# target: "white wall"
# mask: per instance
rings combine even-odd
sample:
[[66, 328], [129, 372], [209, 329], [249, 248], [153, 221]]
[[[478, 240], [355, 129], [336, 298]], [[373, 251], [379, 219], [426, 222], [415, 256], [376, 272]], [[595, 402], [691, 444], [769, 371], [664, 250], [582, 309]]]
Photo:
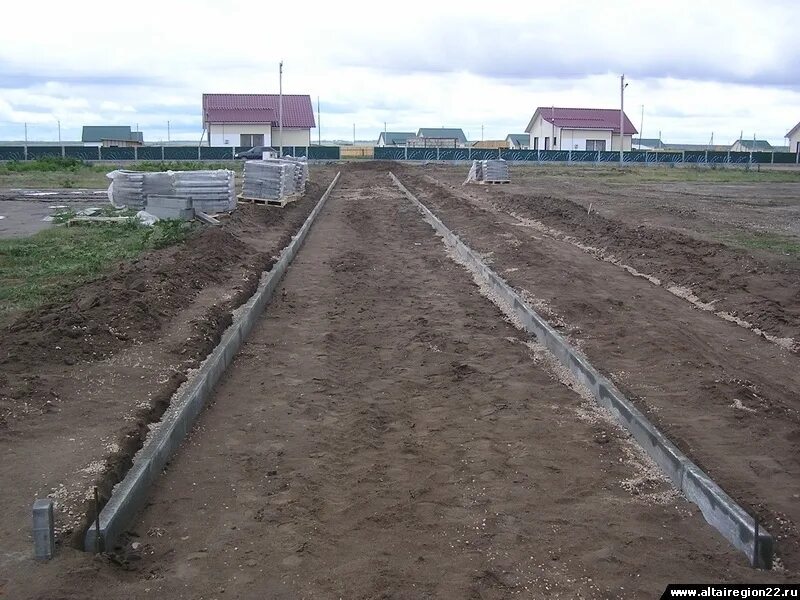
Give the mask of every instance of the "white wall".
[[264, 145], [272, 145], [272, 140], [271, 135], [272, 129], [269, 124], [210, 124], [210, 134], [211, 146], [240, 146], [240, 134], [264, 134]]
[[[301, 146], [305, 147], [310, 145], [310, 129], [306, 128], [290, 128], [284, 127], [283, 130], [283, 146]], [[278, 127], [274, 127], [272, 131], [272, 146], [277, 148], [280, 144], [280, 136]]]
[[530, 132], [529, 148], [534, 150], [534, 139], [538, 137], [538, 145], [536, 148], [543, 151], [545, 148], [544, 137], [551, 138], [551, 144], [552, 142], [552, 137], [557, 137], [555, 149], [558, 149], [559, 139], [561, 134], [559, 126], [554, 128], [552, 124], [545, 121], [540, 114], [537, 117]]
[[789, 138], [789, 151], [793, 153], [797, 153], [800, 146], [800, 128], [793, 136]]

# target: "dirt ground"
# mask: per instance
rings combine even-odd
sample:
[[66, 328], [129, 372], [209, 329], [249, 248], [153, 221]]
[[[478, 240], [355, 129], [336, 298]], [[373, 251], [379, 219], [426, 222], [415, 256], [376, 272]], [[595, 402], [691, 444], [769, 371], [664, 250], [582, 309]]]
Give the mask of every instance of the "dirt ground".
[[231, 318], [229, 313], [251, 295], [261, 274], [298, 229], [336, 173], [332, 167], [314, 168], [305, 198], [282, 209], [243, 205], [218, 228], [205, 228], [181, 245], [151, 252], [135, 260], [120, 263], [116, 269], [75, 290], [65, 303], [45, 306], [21, 315], [0, 331], [0, 445], [4, 459], [0, 464], [0, 595], [10, 574], [29, 562], [31, 546], [29, 524], [32, 499], [49, 495], [58, 502], [57, 525], [61, 546], [75, 544], [89, 508], [93, 485], [99, 484], [102, 496], [107, 496], [146, 433], [148, 423], [158, 418], [188, 369], [195, 367], [215, 344]]
[[[281, 211], [244, 206], [220, 229], [209, 229], [181, 246], [152, 253], [77, 291], [70, 302], [23, 316], [0, 337], [0, 440], [5, 458], [0, 469], [0, 598], [364, 598], [653, 597], [674, 581], [796, 581], [800, 557], [796, 524], [800, 518], [800, 436], [798, 356], [784, 342], [798, 337], [796, 265], [791, 258], [740, 250], [714, 238], [714, 227], [738, 228], [735, 209], [705, 218], [659, 208], [656, 191], [633, 218], [634, 191], [606, 191], [595, 181], [571, 200], [573, 183], [539, 184], [524, 173], [510, 186], [460, 187], [464, 174], [454, 168], [391, 166], [408, 187], [511, 282], [694, 459], [777, 536], [780, 568], [770, 573], [753, 571], [683, 498], [676, 494], [639, 450], [532, 341], [506, 321], [388, 179], [386, 164], [349, 165], [265, 316], [223, 380], [194, 431], [153, 491], [149, 506], [112, 554], [93, 557], [71, 548], [91, 506], [86, 495], [97, 482], [105, 496], [172, 393], [215, 343], [235, 308], [253, 291], [256, 278], [303, 220], [335, 172], [335, 166], [317, 167], [306, 199]], [[48, 493], [59, 501], [59, 552], [50, 563], [33, 564], [28, 521], [31, 501]], [[774, 216], [766, 199], [759, 207], [745, 222], [770, 223]], [[669, 285], [688, 282], [697, 295], [694, 306]], [[718, 314], [717, 306], [749, 319], [750, 329]], [[774, 204], [780, 222], [795, 208]], [[757, 186], [754, 198], [783, 194]], [[677, 191], [667, 208], [688, 201]], [[585, 199], [592, 188], [601, 208]], [[784, 290], [772, 289], [782, 273]], [[749, 330], [759, 326], [772, 341]]]
[[391, 183], [384, 168], [348, 167], [265, 315], [234, 362], [188, 440], [153, 491], [149, 505], [112, 556], [94, 558], [66, 547], [56, 559], [6, 583], [9, 595], [22, 598], [393, 598], [593, 598], [654, 597], [671, 581], [786, 581], [786, 572], [755, 572], [702, 518], [696, 509], [673, 491], [625, 434], [605, 416], [536, 344], [507, 321], [462, 268], [449, 259], [439, 238]]
[[[797, 570], [800, 565], [797, 525], [800, 521], [800, 409], [798, 355], [709, 310], [701, 310], [669, 290], [669, 272], [683, 272], [701, 288], [716, 291], [712, 299], [743, 315], [739, 302], [768, 310], [774, 305], [787, 322], [781, 332], [795, 337], [799, 276], [776, 282], [777, 271], [752, 274], [752, 287], [743, 288], [740, 296], [725, 295], [747, 260], [763, 260], [737, 250], [649, 225], [632, 230], [628, 224], [574, 210], [576, 203], [551, 197], [549, 188], [534, 185], [472, 186], [453, 185], [459, 173], [438, 167], [428, 174], [398, 166], [403, 182], [451, 228], [480, 253], [543, 314], [588, 355], [593, 364], [613, 380], [682, 449], [713, 476], [724, 489], [757, 516], [777, 540], [778, 552], [787, 568]], [[595, 228], [604, 231], [610, 242], [604, 253], [596, 249]], [[658, 262], [649, 258], [653, 240], [663, 240]], [[711, 257], [723, 257], [715, 268], [706, 268]], [[613, 248], [623, 260], [609, 260], [608, 248]], [[788, 274], [799, 268], [786, 261], [781, 263]], [[765, 322], [759, 315], [751, 315], [751, 320]], [[765, 270], [775, 263], [763, 262]]]

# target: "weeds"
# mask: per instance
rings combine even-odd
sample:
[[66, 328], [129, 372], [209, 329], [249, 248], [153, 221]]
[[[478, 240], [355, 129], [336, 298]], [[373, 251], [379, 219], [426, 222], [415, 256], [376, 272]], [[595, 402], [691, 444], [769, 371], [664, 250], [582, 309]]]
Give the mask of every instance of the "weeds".
[[134, 218], [116, 224], [79, 224], [48, 229], [26, 238], [0, 240], [0, 320], [5, 320], [13, 313], [63, 299], [72, 289], [97, 277], [120, 260], [128, 260], [148, 250], [161, 248], [182, 242], [195, 230], [194, 224], [180, 221], [159, 221], [152, 227], [141, 226]]

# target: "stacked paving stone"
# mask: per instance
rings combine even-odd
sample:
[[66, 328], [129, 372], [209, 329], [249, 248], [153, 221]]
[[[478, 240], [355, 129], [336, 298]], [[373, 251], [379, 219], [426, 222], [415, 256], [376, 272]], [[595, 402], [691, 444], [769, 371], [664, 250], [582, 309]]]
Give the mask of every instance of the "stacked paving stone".
[[510, 181], [508, 165], [505, 160], [474, 160], [471, 167], [467, 178], [467, 182], [473, 181], [478, 182], [487, 182]]
[[233, 211], [236, 207], [234, 172], [229, 170], [142, 172], [120, 170], [107, 174], [113, 180], [109, 188], [109, 197], [114, 206], [131, 208], [148, 210], [152, 206], [165, 204], [180, 212], [171, 217], [162, 216], [159, 218], [184, 218], [187, 210], [191, 209], [213, 214]]
[[269, 159], [265, 160], [246, 161], [244, 168], [244, 176], [242, 192], [242, 196], [247, 199], [280, 201], [294, 194], [303, 193], [307, 176], [307, 167], [295, 159]]
[[295, 176], [295, 191], [301, 195], [304, 193], [309, 174], [307, 161], [305, 157], [290, 157], [288, 156], [283, 159], [293, 163], [296, 165]]

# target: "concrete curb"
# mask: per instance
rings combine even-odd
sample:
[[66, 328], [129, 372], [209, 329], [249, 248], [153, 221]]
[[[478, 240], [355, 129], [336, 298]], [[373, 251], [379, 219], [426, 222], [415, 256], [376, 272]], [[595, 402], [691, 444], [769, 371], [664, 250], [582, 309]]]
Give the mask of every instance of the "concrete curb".
[[474, 268], [490, 287], [511, 306], [527, 331], [532, 334], [591, 391], [598, 403], [609, 410], [687, 498], [698, 506], [707, 522], [716, 529], [736, 548], [746, 555], [752, 567], [771, 569], [774, 551], [773, 537], [731, 498], [701, 469], [686, 456], [671, 442], [610, 382], [597, 371], [584, 356], [573, 348], [500, 277], [491, 269], [402, 184], [394, 174], [389, 173], [395, 184], [417, 207], [434, 229], [459, 256]]
[[[115, 487], [111, 497], [101, 512], [99, 517], [101, 548], [110, 549], [117, 538], [133, 520], [145, 503], [150, 485], [154, 482], [173, 453], [181, 444], [217, 383], [261, 315], [264, 308], [305, 239], [312, 225], [338, 181], [341, 173], [338, 173], [292, 240], [282, 251], [278, 260], [269, 272], [263, 275], [258, 288], [251, 298], [239, 309], [233, 323], [224, 333], [218, 345], [207, 358], [190, 384], [181, 389], [172, 399], [171, 405], [179, 408], [166, 412], [157, 430], [146, 442], [134, 459], [134, 463], [122, 481]], [[84, 547], [85, 551], [94, 552], [97, 529], [93, 524], [86, 533]]]

